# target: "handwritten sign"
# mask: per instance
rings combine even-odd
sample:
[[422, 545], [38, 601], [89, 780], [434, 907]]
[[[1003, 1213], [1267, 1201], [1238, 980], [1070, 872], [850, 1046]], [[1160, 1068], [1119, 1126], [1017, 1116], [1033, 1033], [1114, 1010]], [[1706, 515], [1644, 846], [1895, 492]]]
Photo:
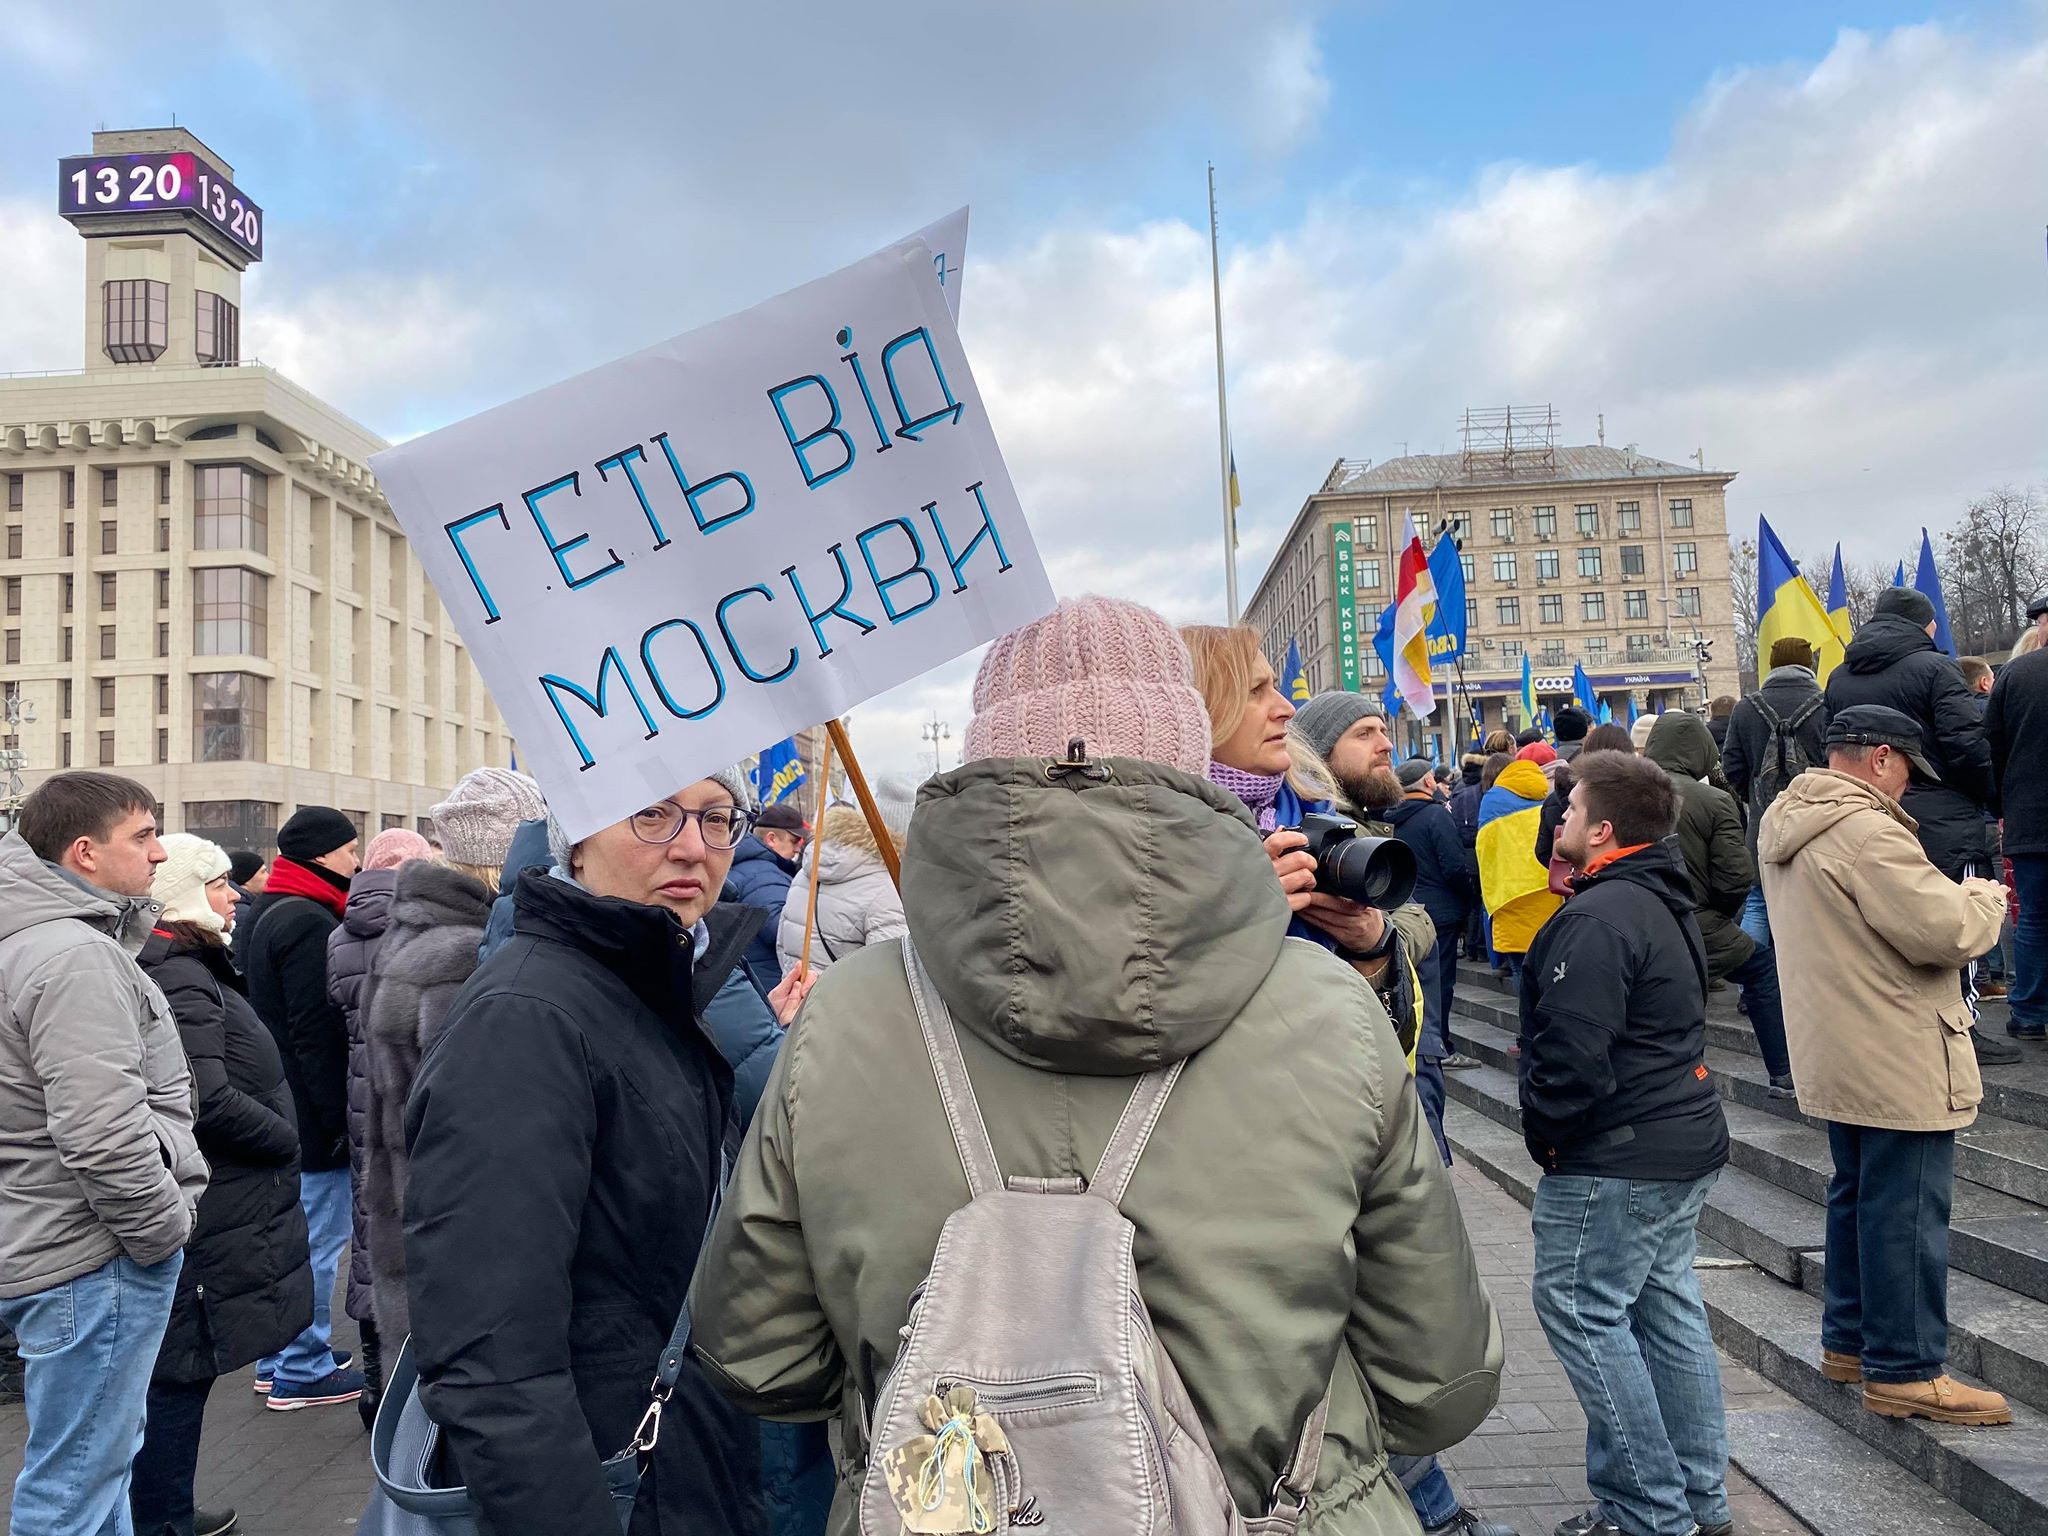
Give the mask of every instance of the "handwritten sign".
[[768, 302], [375, 456], [372, 467], [556, 814], [572, 838], [582, 837], [791, 732], [831, 717], [1050, 610], [1054, 597], [963, 352], [930, 246], [917, 237]]

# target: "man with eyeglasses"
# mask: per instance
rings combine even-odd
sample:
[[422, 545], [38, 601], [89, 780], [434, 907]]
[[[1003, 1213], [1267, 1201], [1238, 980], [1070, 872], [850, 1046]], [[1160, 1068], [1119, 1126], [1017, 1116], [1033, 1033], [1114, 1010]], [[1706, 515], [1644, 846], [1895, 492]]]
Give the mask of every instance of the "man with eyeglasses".
[[[683, 1301], [722, 1168], [730, 1158], [811, 977], [791, 975], [763, 1000], [739, 964], [762, 913], [717, 898], [752, 820], [740, 769], [721, 770], [573, 844], [550, 823], [551, 868], [526, 870], [515, 887], [514, 936], [479, 966], [423, 1058], [406, 1114], [411, 1157], [404, 1206], [412, 1343], [426, 1408], [444, 1430], [486, 1530], [615, 1530], [601, 1462], [626, 1447], [648, 1402], [648, 1384]], [[659, 1510], [658, 1527], [717, 1533], [759, 1530], [763, 1516], [761, 1449], [754, 1422], [728, 1408], [689, 1365], [666, 1412], [640, 1501]]]

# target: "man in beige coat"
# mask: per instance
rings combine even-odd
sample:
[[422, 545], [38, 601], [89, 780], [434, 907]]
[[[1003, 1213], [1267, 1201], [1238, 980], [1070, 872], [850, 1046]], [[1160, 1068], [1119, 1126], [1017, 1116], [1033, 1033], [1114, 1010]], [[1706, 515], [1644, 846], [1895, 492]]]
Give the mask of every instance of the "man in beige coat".
[[1973, 1123], [1982, 1094], [1967, 1008], [1955, 974], [1996, 943], [2006, 903], [2003, 889], [1987, 879], [1951, 881], [1928, 860], [1899, 801], [1914, 768], [1931, 777], [1917, 721], [1889, 707], [1859, 704], [1834, 713], [1827, 732], [1828, 766], [1798, 775], [1764, 815], [1757, 847], [1785, 1001], [1788, 1041], [1801, 1110], [1827, 1122], [1835, 1170], [1828, 1195], [1822, 1370], [1833, 1381], [1862, 1382], [1864, 1407], [1885, 1416], [1974, 1425], [2011, 1423], [2003, 1397], [1961, 1385], [1945, 1375], [1948, 1229], [1953, 1183], [1954, 1132]]

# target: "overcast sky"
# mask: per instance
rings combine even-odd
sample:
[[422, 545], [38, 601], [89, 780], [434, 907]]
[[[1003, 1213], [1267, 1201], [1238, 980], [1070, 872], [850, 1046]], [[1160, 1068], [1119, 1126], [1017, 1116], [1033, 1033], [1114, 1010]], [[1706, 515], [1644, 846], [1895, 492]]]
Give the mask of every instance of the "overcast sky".
[[[1240, 582], [1248, 593], [1288, 522], [1334, 460], [1452, 449], [1464, 406], [1555, 403], [1570, 442], [1607, 441], [1732, 470], [1731, 525], [1767, 515], [1792, 547], [1891, 561], [1987, 485], [2048, 482], [2048, 0], [1963, 5], [1729, 0], [1715, 7], [1327, 5], [1281, 0], [1025, 0], [967, 5], [622, 3], [122, 4], [11, 0], [0, 46], [7, 152], [0, 164], [0, 369], [77, 366], [80, 241], [54, 214], [54, 160], [87, 149], [92, 128], [184, 123], [209, 142], [266, 210], [266, 259], [245, 284], [244, 347], [392, 439], [418, 433], [716, 317], [845, 263], [964, 202], [973, 205], [961, 329], [1012, 472], [1060, 592], [1125, 594], [1185, 619], [1221, 616], [1214, 401], [1203, 164], [1219, 165], [1233, 433], [1246, 501]], [[934, 709], [961, 742], [972, 662], [959, 662], [855, 712], [856, 738], [875, 771], [912, 770]]]

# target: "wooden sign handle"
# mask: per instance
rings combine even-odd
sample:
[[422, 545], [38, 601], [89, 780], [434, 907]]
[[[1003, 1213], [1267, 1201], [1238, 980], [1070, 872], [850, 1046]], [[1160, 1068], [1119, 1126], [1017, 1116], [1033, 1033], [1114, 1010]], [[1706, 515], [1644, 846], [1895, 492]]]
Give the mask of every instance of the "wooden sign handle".
[[817, 810], [811, 833], [809, 876], [804, 932], [800, 952], [799, 969], [808, 972], [819, 894], [819, 874], [822, 845], [822, 820], [829, 796], [831, 767], [834, 737], [829, 732], [821, 747], [818, 786], [815, 798]]
[[876, 840], [880, 854], [892, 881], [900, 892], [901, 885], [900, 862], [895, 841], [885, 823], [841, 721], [835, 718], [827, 723], [828, 748], [836, 748], [861, 809]]

